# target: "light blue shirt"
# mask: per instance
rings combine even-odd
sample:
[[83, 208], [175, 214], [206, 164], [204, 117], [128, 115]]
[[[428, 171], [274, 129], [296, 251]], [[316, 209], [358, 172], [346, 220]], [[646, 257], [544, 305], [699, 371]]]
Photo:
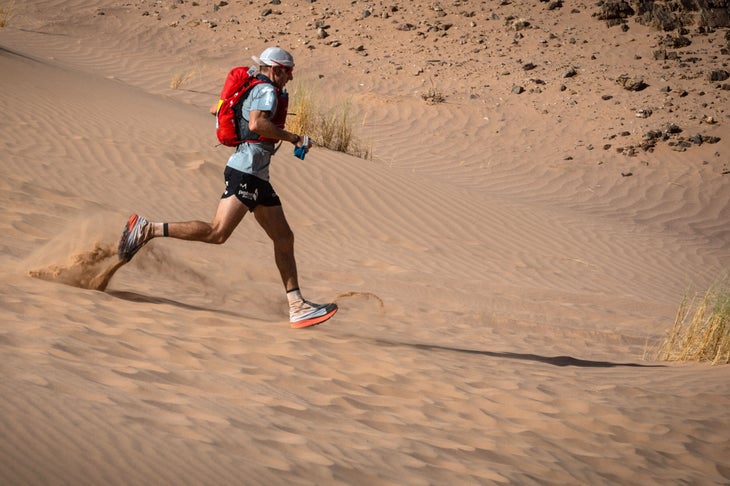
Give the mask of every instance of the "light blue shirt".
[[[269, 181], [269, 167], [274, 148], [274, 143], [243, 143], [237, 147], [236, 151], [229, 158], [227, 166], [252, 175], [264, 180]], [[242, 113], [243, 119], [238, 121], [247, 125], [252, 110], [267, 111], [273, 116], [277, 108], [277, 95], [275, 87], [267, 83], [261, 83], [252, 88], [242, 105]]]

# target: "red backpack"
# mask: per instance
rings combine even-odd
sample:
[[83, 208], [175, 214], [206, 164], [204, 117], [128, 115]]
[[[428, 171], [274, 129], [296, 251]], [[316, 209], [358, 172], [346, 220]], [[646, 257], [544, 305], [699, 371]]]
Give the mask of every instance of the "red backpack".
[[241, 104], [251, 90], [255, 85], [268, 82], [252, 75], [249, 67], [235, 67], [227, 75], [220, 97], [216, 114], [216, 135], [221, 144], [234, 147], [239, 145], [244, 142], [240, 137], [239, 120], [241, 113]]

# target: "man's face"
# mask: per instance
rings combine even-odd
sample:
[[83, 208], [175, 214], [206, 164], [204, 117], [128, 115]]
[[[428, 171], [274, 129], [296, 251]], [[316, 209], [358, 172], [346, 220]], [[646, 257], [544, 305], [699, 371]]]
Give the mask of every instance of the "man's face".
[[273, 68], [273, 77], [272, 81], [280, 88], [284, 88], [289, 81], [293, 79], [293, 68], [286, 67], [282, 66], [277, 66]]

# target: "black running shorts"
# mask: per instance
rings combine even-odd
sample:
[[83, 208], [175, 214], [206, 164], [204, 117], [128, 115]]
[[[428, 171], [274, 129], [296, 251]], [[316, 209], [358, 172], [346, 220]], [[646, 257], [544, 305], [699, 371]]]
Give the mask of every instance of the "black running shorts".
[[267, 206], [281, 206], [281, 202], [270, 183], [253, 175], [245, 173], [230, 167], [226, 167], [224, 173], [226, 188], [225, 192], [221, 196], [222, 199], [235, 195], [240, 201], [248, 207], [249, 211], [253, 211], [258, 205]]

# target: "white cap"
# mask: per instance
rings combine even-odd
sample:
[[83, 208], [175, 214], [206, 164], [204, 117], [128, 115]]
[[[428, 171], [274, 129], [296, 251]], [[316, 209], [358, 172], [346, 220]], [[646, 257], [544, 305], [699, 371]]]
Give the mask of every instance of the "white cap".
[[279, 66], [293, 68], [294, 66], [294, 61], [292, 55], [285, 50], [279, 47], [270, 47], [265, 49], [259, 57], [253, 55], [252, 58], [259, 66], [263, 65], [270, 66]]

